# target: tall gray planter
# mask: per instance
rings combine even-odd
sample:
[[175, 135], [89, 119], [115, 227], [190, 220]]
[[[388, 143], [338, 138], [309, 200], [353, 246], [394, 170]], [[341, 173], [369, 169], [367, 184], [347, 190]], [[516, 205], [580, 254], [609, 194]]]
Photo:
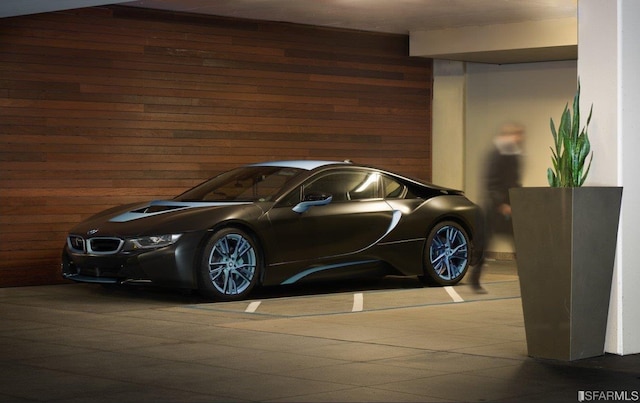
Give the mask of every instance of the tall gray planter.
[[514, 235], [528, 352], [528, 356], [569, 361], [603, 355], [616, 246], [622, 191], [620, 187], [544, 188], [519, 188], [510, 190]]

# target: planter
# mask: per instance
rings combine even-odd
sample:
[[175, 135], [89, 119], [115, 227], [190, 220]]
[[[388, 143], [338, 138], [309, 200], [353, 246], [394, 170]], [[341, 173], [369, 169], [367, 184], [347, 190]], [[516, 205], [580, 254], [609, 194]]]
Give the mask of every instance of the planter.
[[510, 190], [514, 236], [528, 352], [531, 357], [569, 361], [603, 355], [616, 246], [622, 191], [621, 187], [581, 187], [577, 188], [519, 188]]

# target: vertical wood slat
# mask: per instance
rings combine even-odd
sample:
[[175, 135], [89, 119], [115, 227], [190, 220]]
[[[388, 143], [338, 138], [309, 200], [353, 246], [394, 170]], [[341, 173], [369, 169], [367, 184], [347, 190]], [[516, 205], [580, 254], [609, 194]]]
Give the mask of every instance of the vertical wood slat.
[[169, 198], [211, 176], [241, 164], [277, 159], [351, 159], [428, 180], [431, 176], [431, 60], [408, 58], [408, 37], [403, 36], [185, 14], [114, 6], [5, 18], [0, 27], [0, 286], [60, 283], [59, 263], [67, 229], [90, 215], [110, 206], [142, 200]]

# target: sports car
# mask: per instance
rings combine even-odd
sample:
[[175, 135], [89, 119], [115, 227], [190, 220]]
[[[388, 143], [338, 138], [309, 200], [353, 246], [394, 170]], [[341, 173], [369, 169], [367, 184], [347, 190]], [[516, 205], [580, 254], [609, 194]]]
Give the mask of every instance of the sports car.
[[160, 200], [118, 207], [102, 212], [81, 223], [69, 232], [62, 256], [62, 276], [77, 282], [112, 284], [149, 284], [197, 290], [207, 298], [227, 301], [244, 299], [258, 286], [286, 285], [316, 279], [336, 279], [365, 275], [395, 275], [416, 276], [433, 285], [454, 285], [464, 277], [469, 267], [479, 261], [483, 250], [483, 224], [481, 210], [460, 191], [429, 184], [384, 170], [352, 163], [304, 160], [267, 162], [243, 166], [221, 174], [170, 200]]

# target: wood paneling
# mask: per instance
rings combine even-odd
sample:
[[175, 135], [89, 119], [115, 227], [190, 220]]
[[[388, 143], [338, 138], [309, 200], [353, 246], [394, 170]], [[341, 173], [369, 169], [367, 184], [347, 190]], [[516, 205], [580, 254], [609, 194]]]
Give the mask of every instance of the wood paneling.
[[59, 283], [59, 260], [67, 229], [88, 216], [110, 206], [141, 200], [169, 198], [211, 176], [241, 164], [278, 159], [349, 159], [429, 180], [431, 175], [431, 60], [408, 58], [408, 37], [295, 25], [172, 13], [124, 7], [103, 7], [2, 19], [0, 33], [0, 286]]

